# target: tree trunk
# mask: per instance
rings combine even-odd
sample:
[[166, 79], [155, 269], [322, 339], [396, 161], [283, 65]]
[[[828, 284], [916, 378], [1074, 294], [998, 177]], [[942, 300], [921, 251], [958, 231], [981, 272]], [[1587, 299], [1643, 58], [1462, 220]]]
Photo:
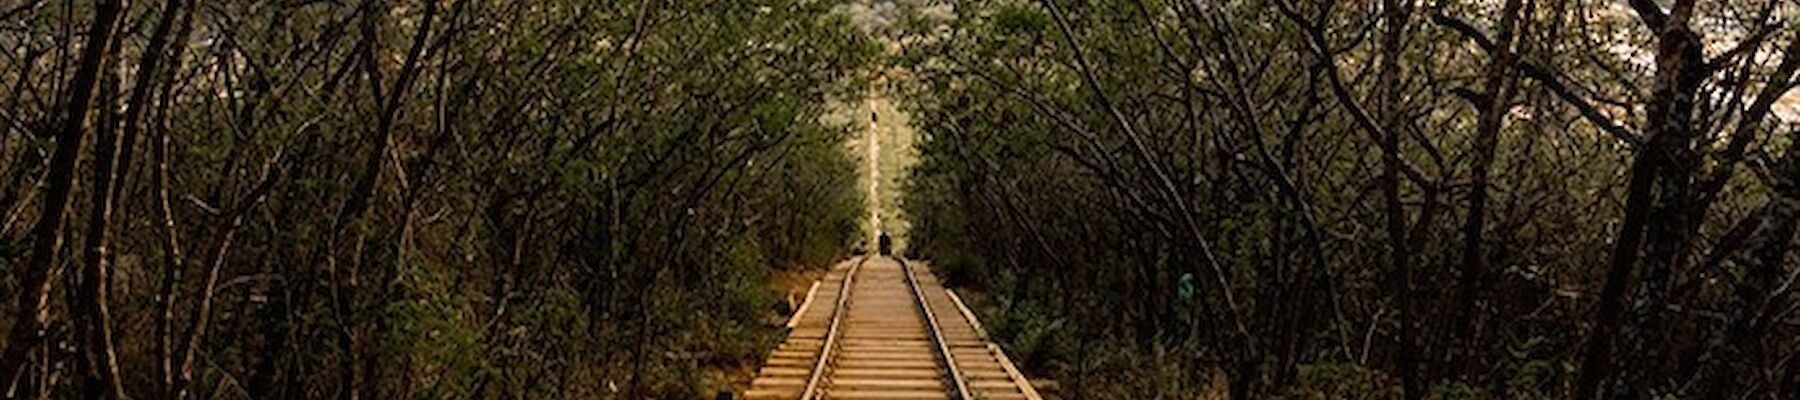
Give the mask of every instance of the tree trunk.
[[1488, 197], [1489, 173], [1496, 155], [1499, 133], [1503, 127], [1515, 85], [1512, 74], [1514, 30], [1518, 22], [1522, 0], [1508, 0], [1503, 7], [1496, 43], [1484, 81], [1483, 103], [1476, 104], [1480, 109], [1477, 121], [1474, 147], [1475, 159], [1471, 169], [1471, 183], [1468, 201], [1468, 216], [1463, 231], [1462, 269], [1456, 292], [1452, 342], [1447, 345], [1455, 352], [1459, 351], [1448, 372], [1452, 376], [1462, 376], [1479, 353], [1473, 337], [1481, 285], [1485, 280], [1487, 258], [1483, 252]]
[[1399, 83], [1400, 57], [1404, 50], [1404, 37], [1409, 18], [1409, 11], [1401, 0], [1385, 0], [1383, 4], [1384, 29], [1381, 46], [1383, 52], [1378, 81], [1381, 96], [1380, 113], [1386, 134], [1379, 138], [1383, 142], [1383, 168], [1380, 183], [1385, 203], [1384, 209], [1388, 244], [1388, 260], [1392, 265], [1397, 287], [1399, 331], [1397, 361], [1406, 400], [1423, 399], [1424, 389], [1418, 375], [1418, 348], [1415, 338], [1413, 292], [1414, 274], [1408, 237], [1407, 218], [1401, 196], [1400, 115], [1400, 95], [1396, 87]]
[[[1644, 155], [1659, 158], [1661, 166], [1656, 181], [1655, 199], [1651, 213], [1661, 217], [1649, 219], [1646, 229], [1644, 270], [1633, 311], [1634, 330], [1629, 331], [1637, 368], [1619, 376], [1642, 398], [1647, 385], [1634, 384], [1647, 381], [1646, 373], [1664, 377], [1675, 362], [1665, 356], [1675, 353], [1664, 339], [1662, 312], [1667, 304], [1667, 288], [1674, 272], [1688, 265], [1692, 241], [1705, 210], [1698, 208], [1698, 200], [1694, 195], [1695, 172], [1700, 164], [1699, 154], [1693, 149], [1696, 136], [1692, 120], [1700, 86], [1709, 73], [1702, 54], [1700, 37], [1682, 24], [1665, 29], [1659, 40], [1658, 72], [1650, 103], [1646, 107], [1649, 141]], [[1671, 25], [1682, 22], [1671, 18]]]
[[[1732, 388], [1748, 387], [1760, 369], [1767, 367], [1768, 357], [1781, 353], [1764, 345], [1763, 334], [1777, 322], [1770, 313], [1781, 308], [1773, 292], [1781, 277], [1793, 239], [1800, 225], [1800, 177], [1800, 147], [1789, 146], [1773, 175], [1774, 194], [1757, 212], [1762, 217], [1747, 241], [1747, 251], [1738, 254], [1733, 261], [1742, 268], [1741, 281], [1737, 286], [1729, 309], [1730, 317], [1724, 336], [1713, 340], [1720, 342], [1713, 345], [1721, 350], [1711, 354], [1714, 370], [1701, 371], [1706, 377], [1710, 398], [1729, 398]], [[1800, 134], [1793, 134], [1794, 139], [1800, 139]]]
[[1633, 164], [1627, 191], [1625, 218], [1617, 242], [1612, 252], [1604, 286], [1600, 295], [1594, 332], [1590, 336], [1588, 345], [1577, 379], [1573, 399], [1596, 399], [1600, 381], [1610, 374], [1611, 364], [1611, 343], [1617, 333], [1623, 306], [1622, 298], [1638, 256], [1638, 248], [1643, 236], [1643, 227], [1649, 214], [1650, 187], [1658, 168], [1654, 160], [1641, 154]]
[[[1612, 341], [1619, 332], [1627, 287], [1640, 251], [1639, 243], [1647, 241], [1647, 262], [1635, 314], [1640, 330], [1655, 330], [1655, 313], [1661, 310], [1660, 295], [1672, 268], [1686, 257], [1686, 244], [1691, 235], [1681, 234], [1687, 225], [1696, 223], [1681, 215], [1687, 215], [1693, 171], [1699, 158], [1690, 150], [1694, 137], [1690, 121], [1699, 85], [1708, 73], [1700, 48], [1700, 38], [1686, 26], [1686, 16], [1693, 4], [1684, 1], [1686, 8], [1678, 4], [1674, 15], [1645, 17], [1650, 26], [1658, 28], [1655, 87], [1646, 110], [1646, 143], [1634, 161], [1627, 193], [1626, 215], [1612, 258], [1599, 302], [1595, 328], [1579, 372], [1574, 395], [1578, 399], [1591, 399], [1597, 396], [1602, 382], [1612, 373]], [[1648, 360], [1656, 360], [1657, 345], [1648, 340], [1636, 340], [1634, 352]], [[1652, 221], [1651, 214], [1668, 216]]]
[[16, 397], [22, 370], [31, 350], [43, 343], [45, 325], [49, 316], [49, 291], [56, 281], [53, 265], [62, 232], [65, 212], [75, 176], [75, 163], [85, 135], [85, 124], [99, 73], [103, 66], [123, 4], [121, 0], [100, 0], [95, 5], [95, 12], [80, 64], [69, 87], [69, 99], [56, 141], [58, 145], [51, 158], [42, 210], [32, 232], [33, 240], [31, 254], [23, 268], [23, 278], [17, 300], [16, 318], [0, 364], [0, 389], [9, 397]]
[[122, 396], [116, 352], [114, 347], [108, 298], [110, 283], [110, 221], [113, 211], [114, 188], [119, 178], [114, 168], [115, 158], [130, 149], [119, 149], [118, 118], [111, 111], [117, 105], [111, 100], [117, 96], [118, 78], [104, 80], [101, 91], [104, 95], [100, 107], [102, 112], [96, 125], [96, 145], [91, 154], [92, 185], [89, 191], [90, 201], [81, 268], [73, 304], [76, 313], [77, 335], [82, 347], [81, 355], [82, 393], [86, 399], [117, 398]]

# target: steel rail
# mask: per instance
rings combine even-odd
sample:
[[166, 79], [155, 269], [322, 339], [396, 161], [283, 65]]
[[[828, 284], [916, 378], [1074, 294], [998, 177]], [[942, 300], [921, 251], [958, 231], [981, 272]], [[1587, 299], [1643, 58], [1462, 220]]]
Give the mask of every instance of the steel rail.
[[1042, 396], [1004, 352], [1002, 348], [993, 342], [973, 312], [953, 290], [945, 289], [948, 295], [965, 318], [984, 342], [989, 351], [1001, 365], [1008, 377], [1028, 400], [1043, 400]]
[[854, 278], [863, 263], [867, 261], [868, 256], [864, 256], [851, 266], [840, 287], [835, 309], [833, 311], [826, 337], [800, 400], [812, 400], [817, 398], [821, 393], [828, 366], [834, 361], [833, 354], [836, 349], [838, 337], [841, 331], [842, 321], [847, 313], [850, 302], [850, 290], [854, 282]]
[[809, 309], [814, 301], [816, 293], [821, 283], [820, 281], [814, 281], [808, 290], [806, 295], [785, 326], [790, 330], [796, 328], [800, 320]]
[[951, 399], [962, 400], [970, 398], [967, 383], [955, 361], [953, 355], [943, 337], [940, 327], [923, 291], [919, 288], [910, 265], [900, 258], [895, 258], [903, 270], [906, 281], [914, 294], [920, 310], [927, 324], [928, 336], [935, 347], [946, 371], [946, 377], [951, 383]]

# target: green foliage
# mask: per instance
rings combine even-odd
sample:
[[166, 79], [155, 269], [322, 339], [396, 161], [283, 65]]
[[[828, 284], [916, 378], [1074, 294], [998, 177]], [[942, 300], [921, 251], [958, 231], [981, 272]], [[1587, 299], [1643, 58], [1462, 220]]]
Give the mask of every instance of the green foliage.
[[[1183, 389], [1219, 370], [1234, 397], [1399, 398], [1402, 381], [1438, 398], [1556, 398], [1566, 396], [1583, 343], [1591, 343], [1593, 307], [1621, 234], [1626, 178], [1641, 150], [1594, 126], [1598, 117], [1637, 132], [1652, 81], [1652, 30], [1628, 12], [1590, 13], [1558, 3], [1524, 2], [1517, 52], [1555, 79], [1509, 74], [1518, 90], [1501, 114], [1491, 165], [1475, 166], [1484, 146], [1475, 137], [1492, 56], [1446, 21], [1464, 21], [1492, 41], [1501, 19], [1500, 1], [1398, 2], [983, 0], [955, 2], [952, 17], [922, 5], [894, 39], [904, 45], [895, 84], [920, 134], [918, 165], [907, 179], [904, 204], [916, 256], [930, 258], [948, 283], [986, 292], [1001, 305], [983, 311], [996, 338], [1035, 372], [1055, 380], [1078, 398], [1194, 398], [1199, 391]], [[1740, 168], [1696, 220], [1677, 266], [1734, 248], [1720, 246], [1732, 229], [1747, 230], [1771, 184], [1754, 182]], [[1695, 180], [1734, 161], [1720, 158], [1739, 105], [1725, 105], [1688, 115], [1704, 133], [1691, 169]], [[1693, 358], [1714, 347], [1723, 324], [1637, 308], [1634, 319], [1667, 330]], [[1661, 296], [1723, 306], [1733, 279], [1697, 268], [1677, 268]], [[1732, 21], [1697, 29], [1710, 40], [1759, 30], [1749, 2], [1712, 2], [1695, 13]], [[1663, 375], [1653, 386], [1692, 379], [1668, 349], [1663, 361], [1640, 367], [1627, 380]], [[1707, 79], [1701, 91], [1711, 104], [1734, 104], [1738, 90], [1738, 78]], [[1483, 225], [1472, 225], [1476, 169], [1484, 169]], [[1384, 35], [1395, 25], [1380, 4], [1400, 4], [1408, 10], [1391, 46]], [[1551, 84], [1560, 82], [1604, 115], [1584, 115]], [[1768, 76], [1776, 65], [1773, 58], [1740, 64], [1743, 76]], [[1192, 300], [1179, 296], [1183, 276], [1194, 277]], [[1784, 135], [1771, 135], [1763, 150], [1783, 149]], [[1403, 373], [1404, 359], [1421, 364], [1416, 375]], [[1390, 152], [1378, 144], [1389, 135], [1400, 143]], [[1625, 330], [1626, 341], [1656, 335]], [[1660, 342], [1640, 341], [1637, 349], [1661, 349]], [[1391, 152], [1397, 173], [1383, 172]], [[1761, 55], [1783, 52], [1764, 42]]]
[[1035, 8], [1018, 4], [1002, 5], [996, 9], [991, 19], [997, 33], [1004, 35], [1033, 36], [1047, 33], [1051, 22], [1049, 16]]
[[997, 314], [987, 314], [992, 318], [983, 320], [995, 327], [991, 332], [995, 339], [1008, 344], [1007, 353], [1017, 362], [1056, 369], [1059, 355], [1070, 354], [1075, 344], [1070, 336], [1061, 334], [1071, 327], [1069, 319], [1042, 304], [1002, 297], [997, 300]]
[[1299, 367], [1298, 382], [1292, 394], [1295, 398], [1312, 400], [1335, 399], [1357, 399], [1368, 400], [1385, 399], [1389, 400], [1402, 398], [1399, 386], [1392, 376], [1360, 366], [1348, 364], [1329, 363], [1304, 365]]
[[[123, 36], [100, 86], [119, 89], [94, 106], [107, 119], [140, 89], [152, 107], [132, 148], [138, 164], [124, 171], [112, 236], [117, 259], [142, 260], [123, 276], [113, 306], [127, 393], [140, 398], [164, 398], [157, 342], [186, 343], [213, 254], [218, 254], [221, 282], [196, 361], [196, 398], [698, 398], [726, 388], [729, 372], [758, 361], [780, 331], [767, 323], [779, 298], [767, 284], [778, 270], [822, 267], [840, 257], [856, 237], [862, 202], [846, 145], [849, 128], [824, 118], [831, 104], [862, 97], [882, 50], [830, 2], [803, 0], [710, 1], [532, 1], [400, 0], [367, 2], [204, 3], [186, 20], [184, 2], [132, 2], [125, 11]], [[34, 4], [6, 8], [27, 23], [0, 34], [0, 45], [22, 56], [0, 61], [9, 121], [56, 120], [70, 63], [91, 1], [72, 8]], [[41, 144], [11, 126], [0, 146], [5, 192], [0, 205], [11, 216], [36, 201], [22, 197], [41, 173]], [[181, 57], [155, 76], [139, 69], [139, 54], [174, 51], [148, 48], [158, 39], [181, 46]], [[59, 355], [28, 370], [75, 377], [73, 357]], [[161, 216], [161, 147], [166, 133], [170, 216]], [[0, 264], [11, 265], [21, 225], [8, 222]], [[84, 201], [93, 183], [84, 172], [76, 191]], [[72, 250], [90, 239], [71, 227]], [[164, 284], [177, 295], [162, 305]], [[0, 293], [13, 297], [17, 284], [9, 282]], [[268, 170], [265, 194], [254, 193]], [[140, 73], [151, 86], [132, 87]], [[151, 38], [168, 23], [170, 36]]]

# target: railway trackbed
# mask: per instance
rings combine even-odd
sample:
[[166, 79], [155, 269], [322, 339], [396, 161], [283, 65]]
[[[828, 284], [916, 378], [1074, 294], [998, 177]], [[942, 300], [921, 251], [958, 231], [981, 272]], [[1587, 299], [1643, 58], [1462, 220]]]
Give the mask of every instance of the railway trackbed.
[[792, 329], [786, 341], [771, 353], [743, 399], [1042, 399], [1036, 391], [998, 347], [987, 341], [976, 319], [953, 293], [942, 287], [924, 264], [886, 257], [874, 256], [849, 260], [830, 271], [799, 314], [788, 324]]

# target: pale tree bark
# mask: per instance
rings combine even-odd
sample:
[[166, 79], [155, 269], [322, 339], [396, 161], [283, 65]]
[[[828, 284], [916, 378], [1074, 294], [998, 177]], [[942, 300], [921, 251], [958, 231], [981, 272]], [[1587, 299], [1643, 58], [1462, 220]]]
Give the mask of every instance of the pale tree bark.
[[133, 84], [120, 121], [120, 134], [115, 142], [104, 132], [95, 153], [94, 190], [87, 235], [88, 239], [84, 261], [89, 281], [84, 282], [81, 299], [85, 299], [83, 312], [89, 315], [88, 328], [90, 337], [85, 339], [90, 353], [100, 352], [90, 364], [99, 364], [100, 381], [87, 383], [88, 390], [104, 388], [106, 398], [124, 397], [115, 352], [110, 307], [108, 301], [113, 253], [110, 248], [112, 217], [124, 205], [120, 200], [131, 169], [135, 147], [154, 94], [168, 82], [157, 79], [168, 55], [167, 48], [180, 10], [184, 9], [182, 0], [164, 2], [155, 26], [135, 68]]
[[[120, 136], [117, 131], [119, 118], [111, 110], [115, 109], [119, 77], [102, 80], [100, 114], [95, 125], [97, 143], [91, 153], [91, 174], [90, 200], [81, 268], [76, 276], [77, 286], [71, 298], [74, 307], [77, 335], [82, 347], [79, 363], [82, 377], [82, 394], [87, 399], [118, 398], [122, 396], [108, 300], [110, 284], [110, 223], [114, 206], [113, 196], [119, 177], [114, 165], [121, 152], [128, 153], [128, 148], [120, 149]], [[114, 53], [118, 50], [114, 41]]]
[[[192, 32], [193, 21], [200, 0], [175, 0], [164, 4], [159, 23], [145, 52], [139, 72], [139, 82], [131, 102], [147, 109], [153, 97], [157, 98], [156, 118], [145, 121], [153, 132], [151, 149], [154, 165], [152, 183], [155, 193], [154, 208], [163, 257], [155, 319], [155, 349], [157, 373], [157, 389], [164, 398], [176, 399], [175, 383], [177, 372], [176, 352], [177, 348], [174, 307], [179, 293], [178, 288], [185, 272], [186, 262], [172, 202], [172, 178], [170, 150], [173, 138], [169, 134], [167, 111], [174, 99], [174, 84], [182, 57], [188, 46], [169, 46], [168, 43], [185, 43]], [[138, 116], [149, 115], [149, 110], [137, 111], [135, 107], [127, 112]], [[173, 65], [165, 70], [159, 67], [165, 60]], [[171, 29], [176, 30], [171, 40], [168, 35]], [[168, 47], [166, 56], [163, 47]]]

